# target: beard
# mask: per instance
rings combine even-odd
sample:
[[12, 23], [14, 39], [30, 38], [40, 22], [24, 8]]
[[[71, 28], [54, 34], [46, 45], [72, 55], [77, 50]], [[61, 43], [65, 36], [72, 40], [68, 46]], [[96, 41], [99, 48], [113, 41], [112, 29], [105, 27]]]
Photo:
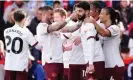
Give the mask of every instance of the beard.
[[52, 24], [54, 22], [53, 19], [49, 19], [49, 17], [47, 20], [48, 24]]
[[85, 18], [85, 13], [83, 16], [79, 16], [78, 19], [79, 21], [83, 21]]

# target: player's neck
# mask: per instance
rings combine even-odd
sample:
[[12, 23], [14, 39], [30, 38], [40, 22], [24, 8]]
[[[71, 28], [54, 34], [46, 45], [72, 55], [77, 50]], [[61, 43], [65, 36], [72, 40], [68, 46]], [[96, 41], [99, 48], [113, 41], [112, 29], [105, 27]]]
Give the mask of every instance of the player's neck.
[[104, 24], [106, 28], [107, 27], [111, 26], [111, 20], [107, 20]]
[[47, 20], [44, 20], [40, 22], [45, 23], [46, 23], [50, 25], [51, 23], [51, 22]]
[[93, 18], [97, 21], [99, 20], [99, 16], [98, 15]]
[[21, 23], [16, 22], [14, 23], [20, 26], [18, 27], [23, 27], [23, 24]]

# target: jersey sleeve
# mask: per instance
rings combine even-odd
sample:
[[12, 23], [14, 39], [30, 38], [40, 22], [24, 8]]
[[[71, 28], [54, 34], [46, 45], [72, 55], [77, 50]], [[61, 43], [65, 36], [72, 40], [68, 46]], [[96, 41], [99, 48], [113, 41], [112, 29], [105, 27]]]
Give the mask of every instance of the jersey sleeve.
[[4, 38], [6, 34], [6, 32], [5, 34], [6, 30], [5, 28], [4, 33]]
[[85, 27], [86, 26], [87, 27], [86, 30], [86, 34], [87, 40], [92, 37], [93, 38], [95, 38], [96, 34], [96, 30], [94, 25], [90, 23], [86, 23]]
[[118, 26], [114, 25], [113, 25], [108, 28], [106, 29], [110, 31], [111, 36], [115, 36], [119, 34], [120, 34], [120, 28]]
[[93, 24], [89, 23], [86, 23], [85, 28], [86, 26], [86, 31], [84, 40], [85, 39], [87, 39], [83, 41], [85, 41], [85, 44], [82, 46], [86, 46], [84, 48], [85, 53], [85, 57], [86, 61], [89, 61], [89, 64], [93, 64], [94, 59], [95, 47], [95, 42], [96, 30]]
[[28, 29], [26, 29], [27, 33], [27, 39], [26, 39], [28, 43], [32, 46], [36, 46], [38, 43], [38, 42], [33, 35]]
[[46, 23], [39, 23], [37, 27], [37, 32], [36, 30], [37, 35], [44, 35], [42, 34], [48, 33], [48, 24]]

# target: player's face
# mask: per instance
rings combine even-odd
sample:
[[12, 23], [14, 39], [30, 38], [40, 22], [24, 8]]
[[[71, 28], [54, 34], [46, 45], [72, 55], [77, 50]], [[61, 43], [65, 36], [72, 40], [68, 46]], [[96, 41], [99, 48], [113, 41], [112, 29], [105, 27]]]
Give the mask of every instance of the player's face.
[[84, 20], [85, 18], [85, 10], [81, 8], [75, 7], [75, 10], [78, 16], [79, 21], [80, 20]]
[[55, 3], [54, 8], [61, 8], [61, 5], [60, 4], [56, 4]]
[[42, 12], [43, 11], [39, 10], [37, 11], [37, 15], [36, 15], [38, 20], [40, 20], [41, 22], [42, 18]]
[[90, 6], [90, 16], [92, 16], [94, 18], [96, 15], [96, 10], [95, 6], [91, 5]]
[[105, 23], [109, 18], [109, 14], [106, 13], [108, 12], [104, 9], [102, 9], [99, 16], [100, 17], [100, 21], [103, 23]]
[[47, 16], [47, 20], [52, 23], [53, 21], [53, 10], [49, 10], [46, 15]]
[[65, 20], [64, 16], [61, 16], [59, 12], [55, 12], [54, 15], [54, 22], [60, 22]]

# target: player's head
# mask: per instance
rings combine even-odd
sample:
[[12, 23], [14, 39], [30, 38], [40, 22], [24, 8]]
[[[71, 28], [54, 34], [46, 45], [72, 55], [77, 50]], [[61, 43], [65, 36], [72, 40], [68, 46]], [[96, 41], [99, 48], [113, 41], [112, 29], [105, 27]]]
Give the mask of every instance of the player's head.
[[43, 7], [42, 7], [38, 8], [36, 15], [36, 17], [40, 22], [42, 19], [42, 11]]
[[59, 1], [54, 1], [53, 4], [54, 9], [57, 8], [61, 8], [61, 2]]
[[45, 19], [49, 22], [51, 22], [49, 23], [53, 22], [53, 8], [49, 6], [44, 6], [42, 10], [42, 16], [45, 16]]
[[66, 10], [65, 10], [62, 8], [58, 8], [54, 9], [54, 21], [57, 22], [64, 21], [66, 18], [67, 14]]
[[22, 23], [26, 17], [27, 16], [26, 12], [25, 12], [22, 10], [16, 10], [13, 15], [14, 21], [20, 23]]
[[19, 1], [16, 0], [15, 2], [18, 7], [21, 8], [23, 6], [24, 2], [24, 0], [17, 0]]
[[75, 5], [75, 10], [78, 15], [79, 20], [83, 20], [85, 17], [89, 15], [90, 8], [90, 4], [89, 3], [85, 1], [82, 1], [80, 2]]
[[96, 1], [94, 3], [93, 1], [90, 5], [90, 17], [91, 15], [94, 19], [97, 15], [98, 17], [100, 13], [102, 8], [100, 3]]
[[106, 23], [104, 22], [111, 21], [112, 26], [114, 24], [118, 24], [120, 20], [120, 16], [118, 12], [116, 12], [113, 8], [109, 7], [106, 7], [102, 9], [100, 15], [99, 15], [101, 22]]

